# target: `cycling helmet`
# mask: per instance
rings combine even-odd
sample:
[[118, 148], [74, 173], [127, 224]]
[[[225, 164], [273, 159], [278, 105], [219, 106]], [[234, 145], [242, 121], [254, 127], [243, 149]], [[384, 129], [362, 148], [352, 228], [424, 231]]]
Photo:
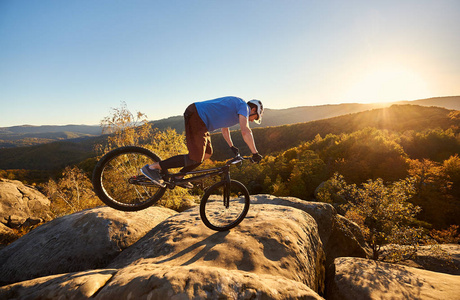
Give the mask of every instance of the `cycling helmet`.
[[262, 103], [260, 100], [252, 99], [254, 100], [247, 101], [248, 105], [250, 104], [254, 105], [257, 109], [256, 110], [258, 116], [254, 121], [255, 123], [260, 124], [262, 119], [263, 111], [264, 111]]

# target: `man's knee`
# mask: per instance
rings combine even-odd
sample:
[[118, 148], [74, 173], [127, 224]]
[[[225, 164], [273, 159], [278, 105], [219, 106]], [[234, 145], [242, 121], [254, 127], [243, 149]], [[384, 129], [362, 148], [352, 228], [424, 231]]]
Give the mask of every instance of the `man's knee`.
[[202, 163], [198, 161], [196, 161], [191, 159], [189, 155], [185, 155], [185, 167], [196, 165], [198, 165]]

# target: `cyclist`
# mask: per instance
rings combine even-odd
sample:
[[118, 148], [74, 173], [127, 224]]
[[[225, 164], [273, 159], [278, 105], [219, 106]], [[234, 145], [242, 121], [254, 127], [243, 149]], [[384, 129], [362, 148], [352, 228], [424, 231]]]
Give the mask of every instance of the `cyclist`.
[[[231, 137], [229, 127], [239, 123], [243, 139], [251, 151], [253, 162], [259, 162], [262, 158], [256, 148], [252, 132], [249, 126], [249, 122], [255, 122], [260, 125], [263, 113], [263, 106], [260, 100], [251, 100], [246, 103], [243, 99], [237, 97], [229, 96], [211, 100], [196, 102], [188, 106], [184, 113], [186, 142], [189, 153], [185, 155], [177, 155], [153, 164], [146, 165], [140, 171], [154, 183], [161, 186], [164, 186], [161, 174], [162, 170], [182, 167], [181, 172], [188, 172], [196, 168], [205, 160], [210, 158], [213, 152], [210, 136], [210, 132], [220, 128], [225, 140], [235, 155], [239, 154], [239, 149], [234, 146]], [[187, 188], [193, 188], [192, 183], [186, 183], [180, 186]]]

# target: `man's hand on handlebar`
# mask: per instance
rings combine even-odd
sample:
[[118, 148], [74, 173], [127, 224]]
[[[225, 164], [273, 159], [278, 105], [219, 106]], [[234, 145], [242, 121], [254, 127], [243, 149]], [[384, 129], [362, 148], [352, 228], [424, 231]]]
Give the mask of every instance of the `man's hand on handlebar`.
[[252, 156], [252, 160], [254, 163], [258, 163], [262, 160], [262, 156], [258, 153], [254, 153]]
[[234, 146], [232, 146], [231, 149], [234, 154], [234, 156], [238, 156], [239, 154], [239, 149]]

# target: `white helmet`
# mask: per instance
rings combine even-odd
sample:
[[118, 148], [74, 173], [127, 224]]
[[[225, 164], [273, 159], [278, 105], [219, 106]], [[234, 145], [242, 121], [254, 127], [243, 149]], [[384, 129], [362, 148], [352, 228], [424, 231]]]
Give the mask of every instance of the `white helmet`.
[[262, 119], [263, 111], [264, 111], [262, 103], [260, 100], [252, 99], [254, 100], [247, 101], [248, 105], [251, 104], [255, 105], [257, 114], [258, 116], [254, 121], [255, 123], [260, 124]]

